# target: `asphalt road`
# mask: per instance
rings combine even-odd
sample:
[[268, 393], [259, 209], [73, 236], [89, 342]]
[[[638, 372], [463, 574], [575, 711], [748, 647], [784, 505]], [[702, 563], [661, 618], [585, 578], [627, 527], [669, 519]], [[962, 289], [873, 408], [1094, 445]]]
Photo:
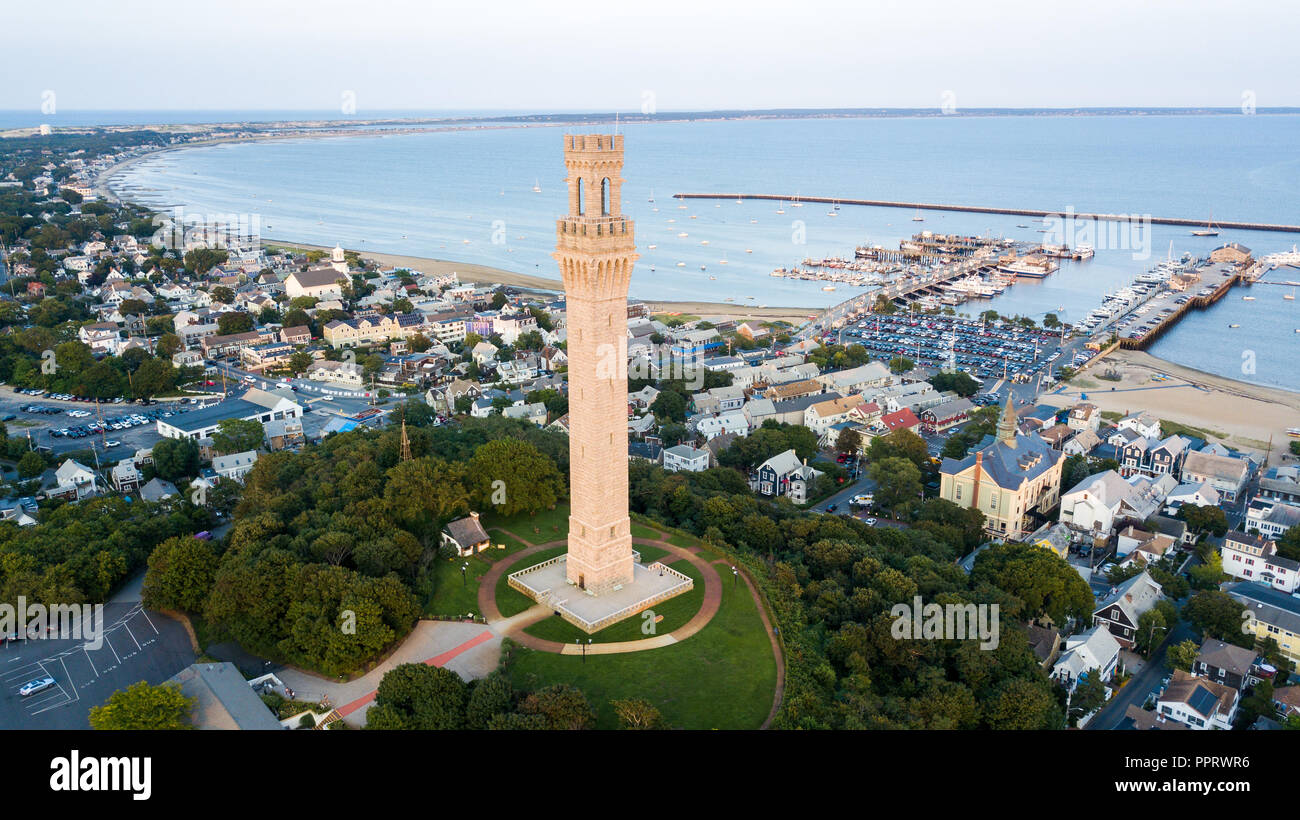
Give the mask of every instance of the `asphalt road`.
[[[159, 613], [143, 610], [138, 600], [104, 604], [102, 644], [96, 649], [84, 640], [68, 638], [33, 639], [0, 645], [0, 729], [89, 729], [89, 707], [103, 704], [113, 692], [142, 680], [159, 685], [196, 660], [183, 625]], [[25, 698], [17, 692], [25, 682], [47, 676], [55, 678], [56, 686]]]
[[1164, 677], [1171, 673], [1164, 663], [1167, 647], [1194, 637], [1194, 631], [1188, 622], [1180, 620], [1175, 627], [1139, 672], [1133, 676], [1089, 722], [1085, 729], [1094, 730], [1115, 730], [1124, 718], [1129, 704], [1141, 708], [1149, 696], [1160, 691]]

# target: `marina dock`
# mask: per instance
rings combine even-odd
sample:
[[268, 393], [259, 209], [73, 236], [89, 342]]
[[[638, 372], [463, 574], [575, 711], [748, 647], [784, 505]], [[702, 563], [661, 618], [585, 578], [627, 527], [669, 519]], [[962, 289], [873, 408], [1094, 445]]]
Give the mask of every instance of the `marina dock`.
[[[1037, 217], [1069, 217], [1076, 220], [1089, 220], [1113, 222], [1143, 221], [1152, 224], [1201, 228], [1206, 227], [1206, 219], [1159, 217], [1136, 214], [1109, 214], [1074, 212], [1069, 213], [1041, 210], [862, 199], [852, 199], [796, 195], [729, 193], [678, 193], [673, 195], [675, 199], [732, 200], [761, 200], [781, 202], [810, 202], [837, 205], [851, 205], [907, 209]], [[1214, 227], [1241, 230], [1300, 233], [1300, 225], [1291, 225], [1219, 220], [1213, 220]]]

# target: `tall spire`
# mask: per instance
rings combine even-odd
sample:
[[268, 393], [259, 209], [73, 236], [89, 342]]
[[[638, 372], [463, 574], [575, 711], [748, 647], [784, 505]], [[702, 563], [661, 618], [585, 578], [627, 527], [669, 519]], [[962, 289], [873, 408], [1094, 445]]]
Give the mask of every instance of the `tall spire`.
[[1017, 418], [1013, 406], [1013, 398], [1010, 392], [998, 423], [997, 432], [998, 439], [1012, 448], [1016, 446], [1016, 435], [1018, 427]]

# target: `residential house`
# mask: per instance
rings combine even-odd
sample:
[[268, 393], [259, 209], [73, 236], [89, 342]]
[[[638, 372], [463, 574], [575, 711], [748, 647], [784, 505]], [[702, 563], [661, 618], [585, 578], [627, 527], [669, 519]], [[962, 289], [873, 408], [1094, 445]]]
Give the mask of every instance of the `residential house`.
[[1078, 684], [1092, 675], [1096, 675], [1102, 682], [1109, 682], [1117, 670], [1121, 646], [1108, 629], [1098, 624], [1085, 631], [1067, 638], [1064, 652], [1052, 669], [1051, 677], [1071, 692]]
[[807, 501], [809, 488], [816, 477], [823, 474], [800, 461], [794, 450], [790, 449], [770, 458], [758, 467], [755, 479], [752, 483], [753, 489], [760, 494], [769, 497], [787, 496], [794, 504], [802, 504]]
[[1157, 699], [1156, 711], [1166, 719], [1176, 721], [1194, 729], [1213, 729], [1230, 730], [1236, 714], [1240, 693], [1231, 687], [1191, 675], [1178, 668], [1173, 673], [1169, 684]]
[[1171, 435], [1160, 441], [1150, 438], [1135, 439], [1123, 448], [1120, 460], [1121, 465], [1120, 472], [1125, 477], [1139, 474], [1154, 477], [1166, 474], [1179, 475], [1184, 458], [1187, 454], [1189, 440], [1177, 435]]
[[179, 493], [174, 484], [158, 477], [154, 477], [140, 488], [139, 494], [142, 500], [157, 503], [176, 497]]
[[688, 444], [681, 444], [667, 448], [662, 451], [662, 461], [664, 469], [670, 472], [681, 471], [700, 472], [708, 469], [710, 465], [710, 451], [706, 449], [697, 449]]
[[347, 275], [332, 268], [319, 268], [306, 271], [294, 271], [284, 281], [285, 294], [291, 299], [305, 296], [321, 300], [342, 298], [341, 282], [347, 281]]
[[1139, 618], [1162, 598], [1162, 586], [1152, 579], [1147, 570], [1124, 581], [1103, 599], [1093, 614], [1094, 625], [1105, 626], [1123, 647], [1130, 649], [1134, 646]]
[[1101, 418], [1100, 412], [1096, 405], [1084, 402], [1070, 408], [1066, 423], [1071, 429], [1080, 432], [1087, 430], [1097, 432], [1100, 426]]
[[124, 494], [133, 491], [141, 485], [142, 475], [133, 458], [127, 458], [120, 461], [111, 469], [111, 479], [114, 489], [118, 492]]
[[1236, 530], [1225, 534], [1220, 549], [1223, 571], [1232, 577], [1265, 585], [1289, 594], [1300, 590], [1300, 562], [1276, 554], [1276, 545], [1272, 540]]
[[543, 428], [547, 423], [548, 413], [545, 403], [536, 402], [507, 407], [502, 410], [501, 415], [508, 418], [525, 420]]
[[1257, 497], [1247, 506], [1246, 519], [1243, 525], [1247, 531], [1258, 531], [1261, 536], [1277, 541], [1291, 528], [1300, 526], [1300, 507], [1263, 498]]
[[1250, 462], [1246, 459], [1195, 451], [1187, 454], [1183, 462], [1181, 472], [1181, 482], [1187, 484], [1196, 484], [1207, 483], [1218, 493], [1222, 500], [1235, 503], [1250, 477]]
[[940, 433], [965, 422], [969, 419], [969, 414], [974, 406], [968, 399], [959, 398], [923, 410], [920, 414], [921, 431], [928, 434]]
[[1161, 435], [1160, 420], [1149, 413], [1141, 412], [1126, 416], [1116, 423], [1117, 431], [1132, 430], [1139, 436], [1151, 439], [1159, 439]]
[[1281, 652], [1294, 664], [1300, 664], [1300, 599], [1273, 587], [1249, 581], [1240, 581], [1223, 585], [1222, 590], [1247, 607], [1248, 615], [1242, 625], [1243, 630], [1253, 631], [1258, 642], [1270, 639], [1276, 642]]
[[1196, 675], [1230, 687], [1239, 691], [1258, 681], [1259, 677], [1252, 677], [1252, 670], [1256, 670], [1258, 655], [1254, 650], [1227, 643], [1211, 637], [1206, 637], [1192, 666], [1192, 673]]
[[215, 473], [223, 479], [230, 479], [242, 483], [244, 476], [252, 470], [258, 458], [258, 452], [253, 450], [226, 455], [219, 455], [213, 458], [212, 467]]

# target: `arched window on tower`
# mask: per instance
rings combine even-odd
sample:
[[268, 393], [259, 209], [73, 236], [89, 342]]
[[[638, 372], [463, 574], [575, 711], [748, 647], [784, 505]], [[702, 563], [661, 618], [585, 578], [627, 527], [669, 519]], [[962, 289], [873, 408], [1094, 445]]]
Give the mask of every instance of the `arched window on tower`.
[[601, 185], [601, 212], [602, 216], [606, 216], [610, 215], [610, 191], [609, 178], [603, 178]]
[[584, 180], [580, 176], [577, 180], [577, 215], [584, 215]]

